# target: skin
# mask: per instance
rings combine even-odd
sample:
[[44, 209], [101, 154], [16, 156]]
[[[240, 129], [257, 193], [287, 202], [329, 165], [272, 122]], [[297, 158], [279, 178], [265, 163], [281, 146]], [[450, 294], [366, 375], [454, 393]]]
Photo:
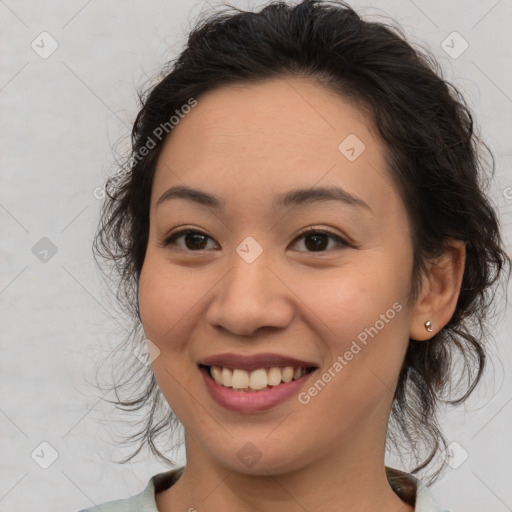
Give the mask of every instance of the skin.
[[[415, 510], [396, 495], [386, 479], [384, 461], [385, 434], [394, 391], [409, 339], [422, 341], [431, 337], [448, 322], [455, 308], [464, 266], [464, 245], [454, 240], [425, 277], [416, 303], [408, 305], [413, 265], [409, 220], [402, 201], [386, 167], [383, 146], [363, 111], [337, 94], [306, 78], [278, 78], [263, 83], [223, 86], [198, 98], [198, 104], [173, 130], [160, 155], [153, 184], [147, 252], [140, 279], [139, 306], [146, 336], [161, 351], [153, 363], [155, 376], [165, 398], [186, 429], [186, 471], [174, 486], [156, 495], [158, 511], [275, 511], [279, 506], [288, 511], [355, 511], [408, 512]], [[196, 363], [218, 353], [253, 354], [271, 352], [317, 363], [319, 376], [347, 351], [359, 334], [378, 320], [397, 302], [403, 307], [309, 403], [303, 404], [294, 396], [268, 411], [248, 415], [227, 411], [211, 399]], [[369, 209], [336, 201], [325, 201], [278, 209], [273, 207], [274, 197], [293, 189], [337, 185], [367, 203]], [[198, 188], [225, 200], [225, 211], [215, 211], [186, 199], [174, 199], [156, 206], [158, 198], [175, 184]], [[365, 143], [365, 150], [352, 162], [337, 147], [351, 133]], [[248, 235], [255, 239], [264, 252], [249, 264], [235, 250]], [[311, 239], [300, 234], [307, 227], [329, 230], [353, 246], [326, 236], [317, 252]], [[168, 234], [187, 228], [196, 229], [208, 236], [198, 242], [182, 236], [173, 245], [161, 246]], [[249, 441], [261, 452], [261, 459], [250, 468], [241, 463], [236, 454]], [[423, 323], [430, 319], [435, 331], [428, 333]]]

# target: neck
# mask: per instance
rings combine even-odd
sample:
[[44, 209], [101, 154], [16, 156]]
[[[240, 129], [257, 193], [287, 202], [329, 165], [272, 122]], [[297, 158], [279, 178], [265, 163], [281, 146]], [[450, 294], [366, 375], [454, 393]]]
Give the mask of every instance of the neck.
[[293, 471], [272, 475], [267, 471], [262, 474], [244, 474], [220, 465], [200, 451], [195, 443], [188, 438], [187, 443], [187, 465], [181, 478], [169, 489], [157, 495], [157, 505], [159, 512], [172, 512], [179, 510], [207, 512], [221, 510], [225, 512], [244, 511], [271, 512], [280, 508], [292, 512], [338, 512], [342, 511], [361, 512], [414, 512], [414, 507], [402, 501], [390, 486], [383, 461], [383, 455], [380, 463], [373, 447], [346, 449], [341, 457], [334, 451], [312, 464]]

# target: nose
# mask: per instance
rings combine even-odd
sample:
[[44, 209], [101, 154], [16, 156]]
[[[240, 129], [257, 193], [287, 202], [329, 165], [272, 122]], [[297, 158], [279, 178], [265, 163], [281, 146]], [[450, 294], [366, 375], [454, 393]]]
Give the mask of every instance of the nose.
[[268, 331], [272, 331], [285, 328], [292, 321], [294, 313], [293, 302], [293, 292], [286, 286], [284, 277], [279, 275], [279, 268], [268, 261], [264, 252], [254, 262], [248, 263], [235, 252], [232, 261], [232, 268], [220, 281], [214, 289], [215, 297], [209, 304], [207, 315], [208, 324], [216, 328], [240, 336], [253, 337]]

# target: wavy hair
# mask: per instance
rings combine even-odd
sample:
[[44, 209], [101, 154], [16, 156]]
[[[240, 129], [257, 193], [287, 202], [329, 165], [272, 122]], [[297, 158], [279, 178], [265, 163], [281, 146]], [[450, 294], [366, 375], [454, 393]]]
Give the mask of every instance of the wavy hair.
[[[154, 84], [139, 94], [140, 109], [133, 126], [131, 151], [117, 173], [108, 180], [92, 251], [100, 267], [108, 266], [119, 304], [134, 324], [125, 341], [144, 342], [137, 297], [139, 278], [148, 241], [151, 188], [158, 158], [166, 137], [155, 137], [155, 129], [164, 125], [178, 109], [207, 92], [231, 83], [254, 83], [274, 78], [295, 76], [308, 77], [360, 105], [376, 127], [386, 149], [386, 162], [411, 220], [413, 252], [412, 300], [417, 297], [421, 276], [429, 259], [440, 254], [449, 238], [465, 241], [466, 263], [459, 298], [452, 318], [431, 340], [410, 342], [401, 369], [388, 424], [387, 441], [400, 451], [408, 443], [418, 464], [411, 472], [416, 473], [430, 465], [436, 455], [447, 446], [438, 421], [438, 406], [443, 403], [455, 406], [465, 402], [481, 378], [486, 361], [487, 324], [502, 271], [511, 264], [503, 248], [497, 216], [485, 190], [494, 170], [494, 156], [475, 132], [472, 115], [461, 93], [444, 78], [436, 58], [426, 49], [413, 48], [398, 25], [366, 21], [343, 1], [305, 0], [295, 5], [275, 1], [252, 13], [231, 6], [201, 18], [190, 33], [185, 48], [177, 59], [168, 62]], [[126, 438], [131, 442], [140, 441], [138, 449], [124, 461], [131, 460], [147, 442], [154, 456], [173, 465], [155, 444], [157, 436], [179, 424], [157, 386], [151, 365], [141, 363], [130, 352], [126, 362], [132, 367], [119, 387], [116, 383], [116, 406], [127, 411], [150, 408], [137, 433]], [[445, 396], [454, 380], [456, 356], [460, 356], [466, 381], [459, 397]], [[138, 392], [126, 401], [117, 395], [117, 388], [125, 386], [135, 387]], [[154, 148], [145, 152], [151, 138]], [[445, 465], [434, 474], [433, 483]]]

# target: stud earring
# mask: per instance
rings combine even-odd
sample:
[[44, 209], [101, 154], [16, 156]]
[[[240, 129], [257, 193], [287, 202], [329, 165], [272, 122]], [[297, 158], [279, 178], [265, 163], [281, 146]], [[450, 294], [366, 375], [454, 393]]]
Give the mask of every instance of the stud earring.
[[425, 327], [428, 332], [432, 332], [433, 330], [432, 323], [429, 319], [428, 321], [426, 321], [424, 325], [425, 325]]

